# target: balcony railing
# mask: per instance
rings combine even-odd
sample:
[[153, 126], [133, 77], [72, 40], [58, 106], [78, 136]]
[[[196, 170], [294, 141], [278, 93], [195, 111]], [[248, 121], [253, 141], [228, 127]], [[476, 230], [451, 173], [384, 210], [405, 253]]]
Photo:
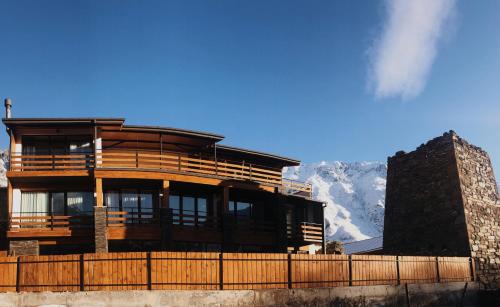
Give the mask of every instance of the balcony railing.
[[93, 227], [93, 212], [84, 212], [77, 215], [58, 215], [45, 212], [15, 212], [11, 214], [9, 222], [9, 230], [23, 230], [36, 228], [49, 229], [53, 230], [60, 228], [72, 228]]
[[55, 155], [32, 155], [17, 153], [13, 153], [10, 160], [10, 171], [38, 171], [61, 170], [79, 170], [94, 168], [94, 153], [78, 153]]
[[42, 171], [65, 170], [83, 170], [95, 168], [102, 169], [136, 169], [170, 171], [182, 173], [190, 173], [256, 182], [280, 187], [283, 193], [301, 195], [311, 198], [312, 188], [310, 184], [282, 178], [282, 171], [275, 169], [267, 168], [263, 166], [241, 162], [190, 157], [175, 153], [165, 153], [161, 154], [153, 152], [116, 150], [101, 150], [96, 153], [76, 153], [60, 155], [31, 155], [15, 153], [11, 156], [10, 171]]
[[295, 239], [306, 242], [310, 242], [321, 243], [323, 238], [323, 226], [322, 224], [306, 222], [302, 222], [297, 225], [287, 224], [287, 239]]

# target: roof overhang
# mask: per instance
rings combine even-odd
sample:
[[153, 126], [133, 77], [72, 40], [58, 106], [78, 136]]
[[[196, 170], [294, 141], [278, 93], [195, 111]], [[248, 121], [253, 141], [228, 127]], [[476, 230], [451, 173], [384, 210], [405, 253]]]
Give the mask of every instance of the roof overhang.
[[256, 151], [242, 148], [235, 147], [224, 145], [217, 145], [217, 150], [221, 150], [234, 153], [236, 154], [253, 156], [255, 157], [259, 157], [264, 159], [268, 159], [281, 164], [284, 166], [296, 166], [300, 165], [300, 160], [280, 156], [273, 154]]
[[122, 118], [5, 118], [1, 121], [8, 127], [19, 125], [93, 125], [97, 124], [102, 125], [123, 125], [125, 120]]
[[123, 125], [121, 131], [140, 132], [146, 132], [144, 133], [152, 132], [183, 136], [202, 138], [207, 139], [211, 139], [216, 142], [221, 141], [224, 137], [224, 136], [212, 133], [192, 130], [181, 129], [169, 127], [147, 126]]

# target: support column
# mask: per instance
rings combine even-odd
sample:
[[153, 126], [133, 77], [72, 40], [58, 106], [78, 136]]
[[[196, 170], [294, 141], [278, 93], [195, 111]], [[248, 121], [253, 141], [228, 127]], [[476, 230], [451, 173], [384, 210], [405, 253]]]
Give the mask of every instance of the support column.
[[173, 214], [172, 209], [169, 208], [170, 183], [171, 182], [167, 180], [163, 180], [162, 184], [161, 195], [160, 219], [161, 229], [161, 245], [163, 250], [167, 250], [171, 247], [172, 239], [172, 230]]
[[286, 209], [284, 206], [284, 198], [276, 189], [274, 196], [274, 207], [273, 205], [274, 210], [276, 225], [277, 244], [278, 252], [286, 253], [288, 249], [287, 230], [286, 213]]
[[222, 191], [222, 205], [221, 209], [222, 209], [221, 215], [222, 219], [222, 251], [230, 251], [234, 243], [234, 235], [235, 225], [234, 216], [230, 213], [229, 208], [229, 187], [225, 186]]
[[326, 254], [326, 238], [325, 223], [324, 212], [326, 205], [327, 204], [322, 204], [322, 218], [321, 216], [322, 221], [321, 226], [322, 224], [322, 253], [325, 254]]
[[95, 193], [96, 205], [94, 208], [94, 221], [95, 243], [95, 253], [103, 253], [108, 252], [107, 227], [107, 208], [103, 204], [102, 178], [95, 178]]

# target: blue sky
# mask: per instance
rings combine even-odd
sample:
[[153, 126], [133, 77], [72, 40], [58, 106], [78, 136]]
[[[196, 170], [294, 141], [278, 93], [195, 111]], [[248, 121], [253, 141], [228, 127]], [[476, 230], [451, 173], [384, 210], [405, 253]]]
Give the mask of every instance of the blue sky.
[[[98, 116], [126, 117], [128, 124], [152, 124], [216, 132], [227, 136], [223, 143], [295, 157], [309, 163], [322, 160], [384, 160], [399, 150], [412, 150], [425, 141], [452, 129], [471, 142], [490, 152], [498, 178], [500, 174], [500, 38], [500, 1], [471, 1], [440, 0], [444, 7], [401, 8], [397, 0], [373, 1], [220, 1], [0, 1], [0, 96], [13, 98], [15, 117], [69, 117]], [[413, 29], [414, 25], [432, 25], [422, 33]], [[6, 134], [1, 134], [0, 141], [4, 148], [8, 144]]]

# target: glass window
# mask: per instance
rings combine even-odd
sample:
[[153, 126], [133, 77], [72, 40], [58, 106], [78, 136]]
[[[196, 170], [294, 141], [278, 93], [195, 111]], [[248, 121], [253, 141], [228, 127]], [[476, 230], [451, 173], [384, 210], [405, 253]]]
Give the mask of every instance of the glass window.
[[236, 205], [236, 215], [239, 216], [250, 217], [251, 211], [251, 204], [246, 202], [237, 202]]
[[190, 215], [194, 215], [195, 211], [195, 198], [193, 197], [184, 196], [183, 199], [183, 213], [186, 214]]
[[152, 217], [153, 209], [153, 193], [149, 193], [145, 192], [140, 194], [140, 203], [141, 209], [140, 207], [142, 217]]
[[62, 192], [58, 192], [56, 193], [52, 193], [51, 196], [52, 213], [55, 215], [64, 215], [65, 213], [65, 194]]
[[119, 192], [115, 191], [107, 191], [105, 194], [105, 203], [109, 211], [120, 211], [120, 197]]
[[92, 215], [93, 211], [94, 200], [93, 193], [89, 192], [67, 192], [67, 209], [68, 215]]
[[207, 211], [207, 199], [205, 198], [198, 198], [197, 201], [198, 219], [199, 222], [204, 222], [206, 221]]
[[169, 195], [169, 206], [172, 210], [173, 218], [173, 224], [177, 224], [177, 225], [181, 222], [179, 221], [180, 207], [180, 197], [177, 195]]
[[174, 214], [179, 214], [180, 210], [180, 197], [177, 195], [170, 195], [169, 198], [169, 206], [172, 210]]
[[49, 214], [49, 196], [47, 192], [22, 192], [21, 199], [21, 215], [28, 216], [35, 216], [39, 215], [41, 216]]
[[138, 212], [138, 195], [136, 191], [134, 190], [123, 190], [122, 193], [122, 210], [133, 213], [131, 212]]
[[86, 137], [72, 137], [69, 141], [69, 149], [71, 153], [88, 153], [92, 151], [92, 141], [90, 138]]
[[183, 196], [182, 201], [182, 210], [183, 218], [182, 216], [183, 223], [184, 225], [188, 225], [193, 226], [195, 223], [195, 197]]
[[233, 213], [235, 212], [236, 202], [232, 201], [229, 201], [229, 211]]

